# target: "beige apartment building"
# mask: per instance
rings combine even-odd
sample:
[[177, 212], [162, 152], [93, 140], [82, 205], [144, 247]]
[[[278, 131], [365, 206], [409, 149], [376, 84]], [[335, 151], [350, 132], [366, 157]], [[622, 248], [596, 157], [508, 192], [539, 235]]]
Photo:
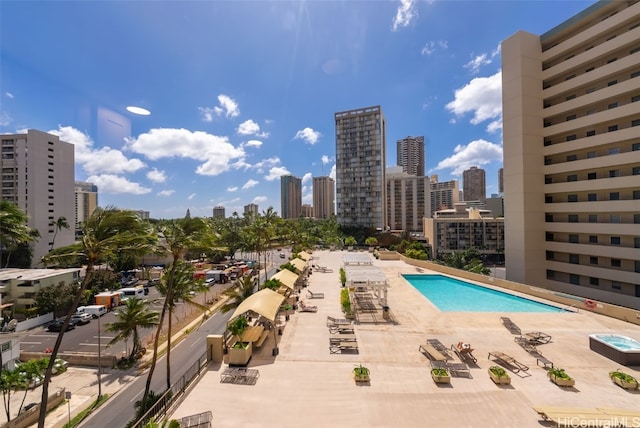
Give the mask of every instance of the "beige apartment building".
[[313, 205], [314, 217], [324, 219], [331, 218], [335, 213], [335, 180], [327, 176], [321, 176], [319, 177], [314, 177], [312, 189], [313, 195]]
[[423, 233], [423, 218], [431, 214], [430, 182], [428, 176], [417, 176], [404, 172], [401, 166], [388, 167], [386, 172], [387, 216], [387, 223], [391, 230], [397, 231], [416, 232]]
[[472, 165], [468, 170], [463, 171], [463, 196], [465, 201], [479, 201], [484, 202], [486, 198], [486, 177], [485, 170]]
[[430, 192], [431, 206], [429, 216], [432, 216], [435, 211], [445, 209], [453, 209], [455, 203], [459, 202], [460, 198], [459, 184], [457, 180], [452, 180], [444, 182], [439, 182], [437, 174], [430, 177]]
[[334, 113], [336, 140], [336, 211], [337, 221], [340, 225], [370, 227], [382, 230], [386, 230], [386, 187], [385, 183], [386, 153], [386, 121], [380, 105], [358, 109]]
[[[58, 136], [35, 130], [29, 130], [23, 134], [7, 134], [1, 136], [1, 147], [2, 155], [0, 160], [1, 180], [1, 199], [15, 204], [28, 214], [28, 226], [38, 230], [40, 237], [33, 246], [32, 266], [38, 266], [42, 257], [48, 253], [53, 245], [56, 248], [73, 244], [76, 235], [73, 226], [76, 222], [75, 203], [74, 156], [74, 145], [60, 140]], [[71, 227], [57, 230], [56, 223], [61, 216], [65, 218]]]
[[397, 141], [397, 165], [401, 167], [403, 171], [409, 174], [419, 176], [425, 176], [425, 145], [423, 136], [412, 137], [411, 135]]
[[76, 236], [78, 236], [81, 228], [81, 224], [87, 220], [96, 209], [98, 206], [98, 187], [92, 183], [76, 181], [75, 184], [75, 210], [76, 214], [75, 229]]
[[299, 218], [302, 214], [302, 182], [301, 178], [290, 175], [286, 175], [280, 177], [281, 185], [281, 217], [284, 219]]
[[502, 79], [504, 150], [504, 169], [507, 279], [640, 309], [640, 2], [635, 1], [601, 1], [540, 36], [520, 31], [502, 43]]

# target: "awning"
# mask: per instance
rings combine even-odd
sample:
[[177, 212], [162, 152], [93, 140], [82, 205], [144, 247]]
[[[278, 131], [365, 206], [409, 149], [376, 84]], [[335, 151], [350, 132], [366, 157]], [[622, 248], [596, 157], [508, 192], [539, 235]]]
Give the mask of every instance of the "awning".
[[308, 261], [312, 259], [312, 255], [304, 251], [303, 251], [299, 253], [298, 252], [298, 257], [304, 260], [304, 261]]
[[299, 276], [287, 269], [283, 269], [274, 275], [270, 279], [276, 279], [280, 281], [284, 285], [293, 290], [298, 277]]
[[228, 324], [236, 318], [247, 312], [252, 311], [257, 313], [272, 322], [274, 322], [277, 312], [284, 301], [285, 297], [270, 289], [265, 288], [255, 293], [243, 301], [237, 308], [229, 320]]
[[305, 269], [307, 262], [299, 258], [296, 258], [289, 261], [289, 263], [293, 266], [299, 271], [301, 272]]

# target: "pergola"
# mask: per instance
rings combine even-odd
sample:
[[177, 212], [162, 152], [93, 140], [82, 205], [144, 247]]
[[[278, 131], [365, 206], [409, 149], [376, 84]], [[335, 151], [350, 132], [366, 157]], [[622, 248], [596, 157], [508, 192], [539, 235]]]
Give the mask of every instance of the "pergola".
[[379, 302], [383, 306], [387, 306], [387, 297], [389, 284], [385, 274], [378, 268], [372, 265], [345, 265], [344, 269], [346, 274], [347, 280], [346, 286], [349, 288], [363, 288], [372, 289]]
[[346, 266], [353, 266], [366, 265], [370, 266], [373, 265], [373, 260], [368, 254], [356, 253], [351, 254], [345, 254], [343, 257], [343, 264], [346, 268]]

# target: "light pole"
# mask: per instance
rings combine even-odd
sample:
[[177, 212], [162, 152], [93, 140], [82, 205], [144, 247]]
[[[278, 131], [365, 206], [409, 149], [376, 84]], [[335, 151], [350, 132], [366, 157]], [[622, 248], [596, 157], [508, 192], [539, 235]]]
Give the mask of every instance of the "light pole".
[[97, 374], [98, 382], [98, 399], [96, 400], [100, 401], [102, 397], [101, 382], [101, 332], [100, 313], [98, 316], [98, 370]]

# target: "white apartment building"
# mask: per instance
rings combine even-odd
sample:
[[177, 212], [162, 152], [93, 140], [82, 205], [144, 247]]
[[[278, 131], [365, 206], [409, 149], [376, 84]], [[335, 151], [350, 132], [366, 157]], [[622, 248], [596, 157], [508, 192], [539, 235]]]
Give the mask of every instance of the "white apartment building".
[[431, 210], [430, 181], [428, 176], [417, 176], [404, 172], [401, 166], [388, 167], [386, 172], [387, 198], [387, 224], [391, 230], [398, 231], [416, 232], [423, 233], [423, 218], [430, 216]]
[[507, 279], [640, 309], [640, 2], [635, 1], [600, 1], [540, 36], [520, 31], [502, 42], [502, 76], [505, 202]]
[[[28, 130], [26, 134], [7, 134], [1, 136], [1, 145], [2, 155], [0, 160], [1, 180], [1, 199], [14, 203], [29, 215], [28, 226], [38, 230], [40, 238], [33, 246], [32, 266], [38, 266], [42, 257], [48, 253], [53, 245], [56, 248], [73, 244], [75, 237], [74, 226], [76, 222], [75, 206], [74, 153], [74, 145], [60, 140], [58, 136], [35, 130]], [[65, 217], [71, 228], [57, 230], [55, 225], [59, 217]]]
[[380, 105], [335, 113], [336, 151], [336, 209], [337, 221], [340, 225], [370, 227], [382, 230], [386, 230], [386, 190], [385, 179], [386, 157], [386, 122]]

